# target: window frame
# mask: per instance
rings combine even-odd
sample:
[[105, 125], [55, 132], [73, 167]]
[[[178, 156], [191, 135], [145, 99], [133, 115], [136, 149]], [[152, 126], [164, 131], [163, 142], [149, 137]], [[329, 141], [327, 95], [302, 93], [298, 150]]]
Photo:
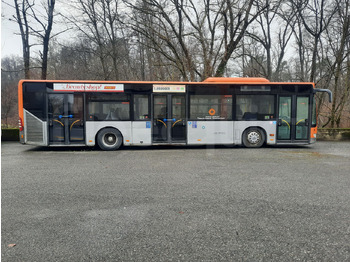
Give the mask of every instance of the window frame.
[[[150, 98], [151, 98], [150, 94], [140, 93], [136, 93], [132, 95], [131, 104], [132, 112], [130, 112], [132, 116], [131, 119], [133, 121], [151, 121], [152, 117], [151, 116], [151, 102]], [[148, 107], [147, 105], [148, 114], [148, 118], [142, 119], [136, 119], [135, 110], [135, 96], [146, 96], [147, 98]]]

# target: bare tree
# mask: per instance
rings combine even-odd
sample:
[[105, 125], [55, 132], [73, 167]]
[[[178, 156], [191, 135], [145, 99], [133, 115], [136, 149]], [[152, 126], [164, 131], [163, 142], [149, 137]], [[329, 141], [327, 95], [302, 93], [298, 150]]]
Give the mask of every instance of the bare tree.
[[[258, 26], [248, 30], [247, 35], [254, 40], [255, 44], [260, 44], [264, 49], [264, 53], [265, 59], [261, 60], [261, 55], [256, 56], [256, 55], [245, 48], [246, 53], [243, 53], [243, 56], [249, 56], [250, 59], [255, 60], [255, 64], [260, 64], [261, 71], [262, 69], [261, 75], [271, 80], [279, 81], [284, 59], [287, 46], [293, 33], [292, 28], [294, 27], [295, 19], [295, 12], [283, 1], [275, 1], [265, 0], [264, 5], [266, 7], [253, 24]], [[278, 28], [278, 32], [275, 28]], [[260, 61], [256, 60], [260, 58]]]
[[302, 82], [304, 81], [308, 81], [307, 72], [309, 61], [309, 55], [310, 49], [306, 47], [308, 47], [307, 40], [308, 38], [305, 32], [302, 21], [299, 15], [296, 18], [296, 25], [293, 29], [295, 39], [297, 46], [298, 58], [296, 64], [297, 64], [296, 69], [296, 78], [297, 80]]
[[334, 21], [328, 30], [326, 30], [328, 43], [329, 55], [327, 61], [332, 61], [329, 65], [328, 81], [326, 82], [333, 84], [333, 101], [330, 114], [325, 126], [329, 121], [332, 128], [336, 126], [339, 127], [343, 111], [349, 96], [350, 88], [347, 69], [349, 61], [350, 49], [349, 50], [350, 30], [350, 5], [349, 1], [341, 0], [336, 0], [335, 2], [337, 6], [337, 13], [335, 14]]
[[[237, 48], [241, 40], [245, 34], [247, 28], [259, 15], [266, 7], [259, 5], [259, 1], [250, 0], [248, 1], [244, 1], [240, 6], [240, 1], [233, 1], [227, 0], [226, 10], [223, 12], [224, 20], [224, 52], [220, 62], [216, 70], [215, 76], [223, 76], [226, 67], [229, 59], [231, 58], [232, 54]], [[255, 13], [252, 15], [251, 13], [255, 2], [257, 4], [255, 7]]]
[[15, 16], [13, 14], [13, 18], [17, 23], [19, 27], [22, 43], [22, 53], [24, 65], [24, 77], [27, 79], [31, 78], [30, 77], [30, 49], [31, 45], [29, 43], [30, 30], [27, 15], [28, 10], [31, 8], [31, 3], [30, 5], [28, 1], [24, 0], [20, 2], [18, 0], [14, 0], [14, 5], [16, 12]]
[[332, 21], [332, 18], [336, 11], [336, 7], [332, 6], [332, 1], [324, 0], [313, 0], [315, 1], [307, 0], [299, 0], [295, 1], [291, 1], [298, 12], [301, 21], [303, 25], [306, 30], [313, 38], [312, 56], [311, 69], [309, 80], [311, 82], [316, 82], [317, 57], [319, 44], [321, 40], [322, 35]]
[[51, 76], [55, 79], [71, 79], [82, 80], [86, 79], [97, 80], [101, 80], [100, 63], [99, 59], [91, 50], [92, 48], [89, 42], [86, 38], [81, 38], [80, 42], [72, 43], [66, 43], [62, 46], [58, 40], [53, 41], [49, 44], [56, 48], [50, 47], [49, 50], [50, 50], [49, 55], [50, 58], [48, 68]]
[[20, 57], [6, 57], [2, 59], [1, 64], [2, 68], [1, 73], [1, 112], [2, 124], [6, 127], [12, 126], [16, 126], [18, 121], [17, 114], [17, 85], [19, 80], [24, 77], [22, 67], [23, 69], [23, 62]]
[[46, 14], [42, 15], [40, 10], [36, 9], [34, 4], [30, 6], [30, 16], [36, 21], [40, 28], [34, 28], [34, 26], [30, 26], [33, 35], [40, 39], [42, 46], [42, 52], [40, 52], [41, 62], [41, 79], [46, 79], [47, 77], [48, 56], [49, 48], [49, 42], [51, 38], [51, 34], [53, 23], [54, 16], [55, 0], [47, 0], [46, 4], [38, 8], [43, 8]]
[[30, 56], [31, 58], [30, 48], [34, 45], [29, 43], [30, 37], [31, 36], [38, 38], [42, 47], [42, 51], [40, 52], [41, 66], [41, 79], [47, 79], [48, 50], [49, 52], [49, 42], [52, 37], [51, 34], [53, 23], [54, 16], [55, 0], [47, 0], [46, 5], [44, 1], [39, 5], [35, 3], [35, 0], [32, 1], [28, 0], [14, 0], [14, 7], [17, 12], [13, 16], [14, 21], [16, 21], [19, 26], [22, 42], [24, 66], [25, 78], [30, 78]]
[[100, 61], [100, 66], [102, 70], [102, 78], [106, 80], [111, 78], [116, 79], [120, 79], [122, 75], [121, 71], [127, 72], [130, 65], [130, 61], [128, 58], [128, 54], [129, 50], [128, 41], [124, 35], [123, 29], [120, 22], [122, 19], [122, 14], [119, 13], [119, 8], [120, 4], [118, 0], [106, 0], [102, 1], [92, 0], [76, 0], [69, 3], [71, 10], [71, 14], [64, 14], [64, 18], [79, 32], [79, 38], [85, 38], [93, 44], [91, 51], [93, 51]]
[[223, 76], [229, 60], [232, 56], [233, 52], [238, 48], [240, 41], [244, 35], [249, 24], [251, 24], [264, 7], [257, 6], [255, 0], [244, 1], [242, 0], [218, 0], [214, 2], [209, 0], [195, 1], [173, 0], [169, 1], [155, 0], [147, 0], [131, 4], [126, 0], [126, 5], [134, 10], [133, 15], [128, 22], [132, 29], [145, 37], [148, 41], [143, 42], [151, 49], [160, 54], [174, 67], [181, 73], [183, 79], [193, 81], [200, 79], [204, 79], [209, 76]]

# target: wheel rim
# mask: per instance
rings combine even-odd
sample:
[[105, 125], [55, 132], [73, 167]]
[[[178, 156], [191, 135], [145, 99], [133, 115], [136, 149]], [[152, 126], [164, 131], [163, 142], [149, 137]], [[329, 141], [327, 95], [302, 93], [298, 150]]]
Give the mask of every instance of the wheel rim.
[[107, 133], [109, 134], [105, 134], [103, 138], [103, 140], [104, 144], [108, 146], [112, 146], [116, 144], [117, 143], [117, 139], [116, 135], [115, 135], [111, 133]]
[[261, 140], [261, 134], [259, 132], [255, 131], [252, 131], [248, 133], [247, 138], [247, 139], [250, 144], [254, 144], [254, 145], [259, 143]]

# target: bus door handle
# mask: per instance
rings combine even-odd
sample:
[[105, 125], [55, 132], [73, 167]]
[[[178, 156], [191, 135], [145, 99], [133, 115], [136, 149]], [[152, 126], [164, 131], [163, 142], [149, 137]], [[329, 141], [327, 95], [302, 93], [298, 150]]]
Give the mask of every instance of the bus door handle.
[[66, 118], [73, 118], [73, 115], [59, 115], [58, 117], [59, 119]]
[[305, 119], [305, 126], [308, 126], [309, 124], [309, 123], [308, 119]]
[[164, 118], [163, 121], [166, 122], [171, 121], [175, 122], [176, 120], [176, 118], [170, 119], [168, 119]]
[[282, 119], [278, 119], [278, 126], [281, 126], [282, 124]]

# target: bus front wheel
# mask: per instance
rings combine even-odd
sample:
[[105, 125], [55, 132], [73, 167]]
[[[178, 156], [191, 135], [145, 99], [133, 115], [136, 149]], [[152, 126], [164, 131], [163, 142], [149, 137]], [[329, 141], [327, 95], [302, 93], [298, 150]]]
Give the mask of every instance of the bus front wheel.
[[259, 128], [249, 128], [245, 130], [243, 134], [243, 144], [245, 147], [252, 148], [258, 148], [262, 146], [264, 144], [265, 140], [265, 135], [263, 130]]
[[102, 150], [109, 151], [116, 150], [121, 146], [122, 142], [122, 137], [121, 133], [117, 130], [113, 128], [105, 128], [100, 131], [97, 136], [97, 142], [99, 146]]

